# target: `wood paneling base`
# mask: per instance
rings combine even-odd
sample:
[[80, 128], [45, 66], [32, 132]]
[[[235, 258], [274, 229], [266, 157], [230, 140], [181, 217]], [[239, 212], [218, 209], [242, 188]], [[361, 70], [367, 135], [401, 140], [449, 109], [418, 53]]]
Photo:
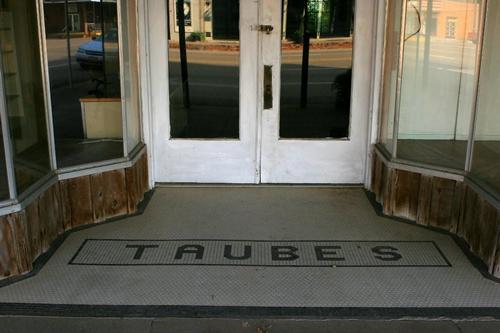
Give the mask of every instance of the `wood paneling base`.
[[60, 181], [56, 183], [32, 202], [22, 211], [0, 217], [0, 279], [24, 274], [32, 270], [32, 264], [36, 258], [49, 249], [53, 241], [65, 231], [84, 225], [99, 223], [111, 218], [136, 213], [139, 204], [144, 198], [144, 194], [149, 190], [147, 153], [143, 153], [134, 165], [128, 168], [116, 170]]
[[381, 204], [385, 215], [409, 219], [421, 225], [429, 226], [447, 231], [460, 237], [468, 244], [470, 251], [483, 261], [491, 275], [500, 278], [500, 212], [485, 198], [480, 195], [464, 182], [425, 175], [418, 173], [388, 167], [382, 158], [375, 152], [372, 173], [372, 185], [371, 190], [374, 194], [376, 201]]

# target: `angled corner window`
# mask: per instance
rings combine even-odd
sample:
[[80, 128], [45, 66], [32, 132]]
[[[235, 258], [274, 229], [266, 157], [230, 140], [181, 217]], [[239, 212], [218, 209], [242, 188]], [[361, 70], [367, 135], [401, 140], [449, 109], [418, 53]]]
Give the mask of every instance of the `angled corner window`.
[[464, 170], [472, 116], [479, 30], [482, 0], [446, 1], [415, 0], [406, 2], [406, 22], [402, 78], [397, 135], [397, 158], [451, 169]]
[[[86, 1], [56, 1], [44, 0], [45, 33], [50, 83], [51, 106], [58, 168], [122, 158], [140, 142], [137, 45], [136, 0], [120, 0], [120, 7], [116, 0]], [[124, 130], [130, 140], [124, 145]]]
[[398, 72], [400, 49], [401, 24], [403, 4], [400, 0], [387, 0], [387, 6], [385, 36], [385, 44], [383, 70], [382, 92], [380, 108], [381, 108], [381, 123], [379, 135], [380, 141], [389, 152], [393, 153], [394, 137], [394, 125], [396, 102], [396, 89]]
[[[49, 173], [51, 169], [47, 131], [44, 94], [39, 43], [39, 37], [36, 1], [2, 0], [0, 4], [0, 39], [3, 105], [1, 107], [6, 110], [1, 120], [9, 125], [3, 128], [9, 132], [8, 141], [3, 142], [10, 152], [14, 166], [15, 182], [17, 193], [21, 193]], [[1, 168], [5, 167], [3, 162]]]
[[500, 41], [498, 37], [500, 32], [500, 2], [496, 1], [489, 1], [487, 7], [483, 47], [478, 99], [473, 154], [472, 167], [471, 174], [474, 179], [495, 192], [500, 198], [500, 107], [500, 64], [498, 60], [500, 56]]

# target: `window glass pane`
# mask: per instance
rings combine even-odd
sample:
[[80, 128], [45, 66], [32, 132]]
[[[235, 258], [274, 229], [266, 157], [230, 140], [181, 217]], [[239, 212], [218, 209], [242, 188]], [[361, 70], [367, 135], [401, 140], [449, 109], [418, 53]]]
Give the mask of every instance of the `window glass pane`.
[[[239, 0], [209, 0], [205, 1], [183, 0], [167, 0], [169, 8], [169, 68], [170, 118], [171, 131], [170, 136], [174, 138], [239, 138], [239, 61], [240, 57], [239, 46]], [[178, 6], [182, 8], [181, 12], [177, 10]], [[182, 25], [177, 24], [183, 21]]]
[[280, 138], [347, 138], [349, 134], [352, 62], [352, 36], [354, 25], [354, 0], [288, 0], [282, 2], [283, 6], [282, 25], [283, 29], [282, 50], [281, 81], [280, 112]]
[[56, 1], [44, 0], [46, 34], [53, 118], [58, 168], [122, 157], [123, 153], [119, 50], [117, 6], [116, 0], [96, 1], [67, 1]]
[[399, 0], [387, 0], [387, 14], [385, 37], [384, 61], [381, 108], [381, 118], [380, 141], [391, 154], [393, 151], [394, 118], [396, 95], [396, 89], [400, 48], [401, 24], [402, 6], [403, 2]]
[[493, 189], [500, 195], [500, 107], [499, 109], [500, 101], [500, 40], [498, 37], [500, 34], [500, 2], [496, 1], [489, 1], [488, 4], [484, 43], [480, 77], [478, 111], [477, 115], [472, 170], [471, 174], [476, 179]]
[[0, 41], [3, 78], [10, 132], [12, 140], [17, 191], [21, 193], [38, 180], [50, 172], [50, 164], [45, 113], [45, 102], [44, 97], [38, 34], [36, 1], [2, 0], [0, 4]]
[[470, 125], [472, 107], [474, 75], [481, 3], [477, 0], [449, 1], [413, 0], [407, 2], [406, 37], [404, 48], [403, 70], [397, 153], [398, 158], [436, 165], [448, 168], [464, 169]]

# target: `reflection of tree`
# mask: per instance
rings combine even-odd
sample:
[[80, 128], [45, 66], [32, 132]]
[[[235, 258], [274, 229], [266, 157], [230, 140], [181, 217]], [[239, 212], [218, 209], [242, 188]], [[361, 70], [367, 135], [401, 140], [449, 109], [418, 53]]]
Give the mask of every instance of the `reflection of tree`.
[[[293, 40], [299, 40], [302, 35], [305, 28], [312, 36], [329, 37], [349, 37], [352, 33], [354, 17], [354, 0], [288, 0], [286, 27], [286, 37]], [[307, 22], [304, 22], [304, 16], [307, 5]]]

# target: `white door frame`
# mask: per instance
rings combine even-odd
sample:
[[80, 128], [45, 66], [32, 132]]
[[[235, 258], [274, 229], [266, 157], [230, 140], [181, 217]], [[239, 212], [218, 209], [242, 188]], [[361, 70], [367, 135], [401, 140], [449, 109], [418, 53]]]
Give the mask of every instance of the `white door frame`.
[[[166, 0], [149, 0], [138, 3], [139, 22], [140, 63], [141, 69], [142, 121], [144, 141], [147, 146], [149, 164], [150, 184], [153, 188], [158, 180], [156, 170], [155, 158], [156, 152], [155, 148], [158, 143], [155, 139], [154, 126], [156, 112], [168, 112], [168, 109], [162, 107], [168, 104], [168, 81], [163, 78], [168, 78], [168, 63], [165, 59], [166, 55], [161, 55], [150, 52], [150, 44], [159, 42], [167, 50], [167, 22], [154, 20], [160, 11], [166, 11]], [[370, 44], [372, 58], [371, 65], [364, 74], [363, 78], [370, 83], [371, 93], [366, 95], [362, 102], [367, 108], [366, 117], [366, 126], [364, 166], [364, 177], [359, 182], [364, 182], [365, 187], [369, 187], [371, 180], [371, 174], [370, 169], [372, 157], [370, 146], [376, 142], [378, 130], [378, 110], [381, 75], [381, 68], [383, 56], [386, 0], [357, 0], [357, 7], [361, 2], [373, 15], [371, 20], [362, 24], [363, 29], [368, 29], [372, 32]], [[262, 74], [259, 70], [259, 94], [258, 98], [260, 110], [262, 93], [260, 83], [262, 79]], [[354, 56], [363, 56], [357, 47]], [[257, 113], [257, 121], [260, 121], [261, 112]], [[264, 24], [262, 9], [260, 22]], [[260, 159], [258, 148], [256, 159]], [[256, 137], [260, 140], [260, 130]], [[356, 74], [361, 75], [359, 69]], [[370, 50], [367, 46], [364, 50]], [[262, 61], [259, 67], [262, 68]]]
[[364, 183], [369, 133], [369, 124], [372, 88], [371, 81], [373, 61], [372, 56], [374, 41], [373, 34], [375, 18], [377, 11], [375, 1], [357, 0], [355, 4], [355, 20], [354, 25], [352, 79], [350, 125], [350, 134], [349, 139], [336, 140], [332, 139], [279, 139], [281, 52], [281, 1], [263, 0], [261, 24], [269, 24], [275, 27], [273, 33], [263, 36], [263, 51], [261, 69], [265, 65], [273, 65], [273, 93], [275, 102], [272, 109], [262, 111], [261, 179], [263, 183], [300, 183], [337, 184], [344, 183], [359, 184]]
[[[148, 130], [152, 132], [149, 136], [153, 141], [151, 149], [157, 157], [152, 159], [154, 179], [163, 182], [192, 183], [257, 183], [259, 179], [258, 169], [256, 132], [257, 128], [257, 75], [258, 35], [252, 28], [258, 19], [258, 1], [240, 1], [240, 12], [245, 14], [240, 16], [240, 95], [239, 99], [240, 111], [240, 122], [239, 139], [171, 139], [169, 135], [170, 131], [168, 69], [168, 51], [167, 0], [153, 0], [148, 2], [147, 32], [148, 36], [150, 89], [150, 122]], [[252, 76], [256, 76], [254, 80], [249, 80]]]

